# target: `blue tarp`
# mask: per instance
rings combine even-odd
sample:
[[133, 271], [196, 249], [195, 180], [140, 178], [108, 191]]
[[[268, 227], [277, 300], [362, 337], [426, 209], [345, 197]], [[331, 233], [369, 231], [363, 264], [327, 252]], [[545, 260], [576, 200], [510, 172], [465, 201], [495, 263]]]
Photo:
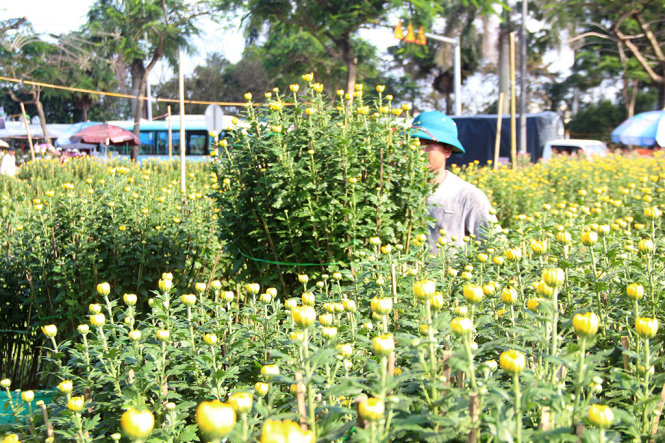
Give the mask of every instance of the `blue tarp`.
[[[465, 154], [454, 153], [446, 163], [450, 164], [465, 165], [477, 160], [482, 164], [486, 164], [488, 160], [493, 160], [497, 125], [497, 115], [478, 115], [474, 116], [460, 116], [452, 117], [458, 127], [458, 138], [466, 150]], [[531, 156], [531, 161], [535, 162], [542, 157], [543, 149], [546, 142], [554, 139], [563, 138], [564, 132], [563, 124], [558, 114], [549, 111], [535, 114], [527, 114], [527, 151]], [[510, 158], [510, 142], [511, 134], [510, 115], [504, 114], [502, 120], [501, 136], [499, 158]], [[519, 152], [520, 141], [519, 130], [519, 116], [517, 116], [516, 130], [517, 134], [517, 151]]]

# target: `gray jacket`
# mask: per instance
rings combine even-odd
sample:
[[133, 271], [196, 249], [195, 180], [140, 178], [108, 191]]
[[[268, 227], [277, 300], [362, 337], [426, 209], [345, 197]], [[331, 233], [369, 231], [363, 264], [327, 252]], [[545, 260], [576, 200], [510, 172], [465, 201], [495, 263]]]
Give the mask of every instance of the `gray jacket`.
[[482, 238], [481, 227], [487, 227], [489, 222], [491, 205], [484, 193], [475, 186], [448, 171], [444, 179], [437, 187], [434, 192], [427, 200], [430, 207], [429, 216], [436, 220], [429, 228], [428, 242], [435, 252], [440, 230], [444, 229], [449, 240], [455, 236], [454, 245], [463, 246], [463, 237], [472, 234]]

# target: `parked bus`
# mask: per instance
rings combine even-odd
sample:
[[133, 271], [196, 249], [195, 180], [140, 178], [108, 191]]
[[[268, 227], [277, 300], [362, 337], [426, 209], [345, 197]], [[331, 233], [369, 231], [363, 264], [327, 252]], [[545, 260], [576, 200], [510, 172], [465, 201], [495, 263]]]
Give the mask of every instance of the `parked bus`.
[[[140, 136], [139, 159], [169, 159], [168, 148], [169, 144], [168, 135], [169, 124], [168, 120], [140, 121]], [[198, 160], [208, 155], [213, 146], [213, 139], [207, 131], [204, 115], [186, 115], [185, 120], [186, 158]], [[172, 156], [176, 157], [180, 156], [180, 116], [171, 116], [171, 126]], [[111, 155], [130, 156], [131, 146], [110, 146]], [[133, 132], [134, 121], [125, 120], [123, 121], [109, 121], [108, 124], [114, 125]], [[232, 116], [224, 116], [223, 121], [226, 128], [232, 127]], [[218, 135], [219, 139], [224, 138], [226, 131]]]

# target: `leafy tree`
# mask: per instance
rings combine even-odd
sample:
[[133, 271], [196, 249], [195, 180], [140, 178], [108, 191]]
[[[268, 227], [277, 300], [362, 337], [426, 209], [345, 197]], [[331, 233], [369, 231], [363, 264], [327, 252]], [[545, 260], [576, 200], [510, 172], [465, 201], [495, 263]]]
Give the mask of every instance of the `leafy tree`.
[[[431, 106], [439, 110], [439, 98], [443, 95], [445, 102], [445, 113], [453, 113], [452, 95], [454, 87], [453, 58], [453, 47], [449, 44], [429, 39], [427, 47], [410, 44], [403, 44], [389, 48], [390, 52], [399, 66], [403, 67], [409, 77], [416, 81], [423, 80], [430, 81], [436, 95], [429, 98]], [[441, 30], [434, 31], [434, 33], [451, 38], [459, 37], [461, 45], [461, 67], [462, 81], [478, 69], [482, 55], [482, 34], [478, 32], [475, 26], [475, 18], [483, 12], [481, 5], [464, 2], [451, 2], [444, 7], [443, 15], [456, 18], [452, 20], [446, 20]], [[434, 17], [415, 13], [414, 18], [418, 26], [423, 26], [430, 29], [434, 26], [432, 21]], [[405, 17], [403, 22], [408, 22], [410, 17]]]
[[[200, 30], [196, 25], [197, 17], [209, 13], [202, 1], [187, 2], [183, 0], [97, 0], [88, 13], [87, 28], [97, 39], [108, 55], [114, 60], [120, 85], [123, 85], [128, 72], [131, 79], [132, 94], [136, 96], [133, 107], [134, 115], [134, 132], [138, 137], [140, 120], [143, 114], [144, 102], [138, 98], [145, 95], [147, 77], [159, 60], [165, 57], [172, 66], [177, 66], [178, 50], [191, 50], [189, 37], [199, 34]], [[138, 147], [134, 147], [131, 154], [133, 160], [138, 157]]]
[[[18, 20], [0, 27], [4, 31], [0, 36], [0, 71], [8, 77], [39, 81], [45, 79], [49, 79], [54, 73], [54, 65], [47, 62], [57, 53], [57, 49], [40, 39], [33, 31], [31, 26], [26, 21]], [[22, 83], [6, 88], [7, 93], [13, 101], [34, 105], [38, 114], [46, 142], [51, 143], [46, 126], [46, 118], [41, 98], [42, 87], [31, 84]]]
[[[276, 41], [288, 39], [287, 45], [279, 44], [279, 48], [285, 48], [289, 45], [301, 49], [295, 53], [322, 53], [324, 57], [316, 57], [309, 65], [300, 65], [300, 70], [312, 70], [318, 78], [323, 78], [339, 71], [342, 66], [346, 79], [344, 90], [353, 91], [364, 51], [357, 36], [358, 29], [368, 25], [387, 22], [390, 13], [400, 8], [411, 4], [402, 0], [367, 0], [363, 2], [352, 0], [341, 0], [333, 2], [322, 0], [315, 0], [307, 2], [295, 1], [251, 0], [216, 0], [220, 11], [235, 11], [239, 9], [246, 12], [246, 31], [252, 41], [260, 35], [266, 35], [269, 42], [268, 47], [278, 48]], [[419, 11], [430, 16], [435, 15], [440, 9], [437, 2], [426, 1], [417, 3]]]
[[[260, 60], [251, 52], [247, 52], [243, 58], [236, 64], [231, 63], [219, 53], [214, 53], [208, 56], [206, 64], [195, 67], [193, 73], [189, 76], [185, 76], [185, 99], [233, 102], [244, 102], [243, 96], [245, 92], [250, 92], [256, 96], [261, 95], [273, 86]], [[155, 91], [158, 96], [168, 98], [177, 98], [179, 93], [178, 78], [172, 78], [159, 85]], [[204, 113], [207, 105], [194, 104], [187, 107], [189, 113], [200, 114]], [[158, 112], [165, 113], [167, 105], [162, 102], [157, 105]], [[172, 107], [173, 114], [179, 112], [179, 105], [175, 103]]]
[[665, 43], [665, 4], [658, 0], [618, 2], [607, 0], [595, 0], [591, 1], [573, 0], [568, 2], [561, 2], [553, 11], [561, 20], [569, 23], [576, 35], [571, 41], [579, 43], [579, 58], [583, 60], [582, 65], [587, 70], [580, 70], [585, 76], [598, 79], [607, 76], [621, 76], [623, 88], [622, 96], [629, 115], [633, 113], [638, 89], [644, 85], [650, 83], [656, 86], [658, 91], [658, 107], [665, 107], [665, 55], [662, 48]]

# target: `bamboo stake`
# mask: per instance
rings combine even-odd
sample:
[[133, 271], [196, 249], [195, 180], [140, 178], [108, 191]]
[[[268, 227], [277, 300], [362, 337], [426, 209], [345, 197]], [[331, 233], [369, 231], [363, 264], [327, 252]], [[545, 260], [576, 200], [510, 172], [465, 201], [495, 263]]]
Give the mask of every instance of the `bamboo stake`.
[[52, 424], [50, 423], [47, 411], [46, 404], [43, 402], [38, 402], [43, 416], [44, 422], [46, 425], [47, 438], [54, 438], [54, 432]]
[[186, 192], [186, 188], [185, 159], [186, 140], [185, 137], [185, 124], [184, 120], [185, 118], [184, 95], [184, 73], [182, 67], [182, 61], [183, 55], [182, 51], [179, 51], [179, 98], [180, 100], [179, 104], [180, 108], [179, 112], [180, 116], [180, 189], [183, 194]]
[[551, 430], [550, 411], [550, 407], [548, 406], [544, 406], [541, 411], [540, 424], [539, 426], [540, 430], [547, 431]]
[[296, 392], [297, 406], [298, 412], [300, 416], [299, 421], [300, 426], [303, 431], [307, 431], [307, 413], [305, 403], [305, 386], [302, 381], [302, 372], [299, 371], [295, 373], [296, 385]]
[[172, 138], [172, 134], [171, 107], [169, 104], [167, 107], [168, 135], [168, 151], [169, 161], [173, 160], [172, 159], [173, 147]]
[[[630, 371], [630, 359], [628, 355], [624, 353], [623, 357], [624, 367], [625, 371], [628, 372]], [[628, 336], [622, 336], [621, 338], [621, 342], [623, 349], [628, 350], [629, 348], [629, 341]]]
[[511, 165], [514, 170], [517, 166], [516, 130], [516, 91], [515, 68], [515, 33], [511, 31], [510, 36], [510, 91], [511, 95], [510, 104], [510, 112], [511, 116], [510, 120], [511, 124]]
[[32, 138], [30, 133], [29, 126], [25, 109], [23, 102], [20, 102], [20, 106], [22, 113], [25, 128], [28, 139], [30, 149], [31, 159], [33, 161], [35, 161], [35, 153]]
[[503, 113], [504, 93], [500, 91], [498, 103], [497, 130], [495, 140], [495, 145], [493, 163], [493, 168], [494, 170], [498, 169], [500, 148], [501, 141], [502, 121]]
[[367, 395], [363, 394], [358, 395], [354, 400], [354, 405], [356, 406], [357, 416], [357, 423], [358, 427], [365, 429], [369, 426], [369, 422], [367, 420], [363, 419], [359, 411], [359, 406], [361, 402], [367, 400]]
[[583, 437], [585, 428], [584, 424], [580, 423], [578, 423], [575, 427], [576, 435], [578, 438], [578, 443], [582, 443], [583, 441]]
[[663, 408], [665, 405], [665, 384], [664, 384], [660, 395], [660, 399], [657, 405], [655, 412], [655, 417], [652, 426], [650, 434], [651, 436], [650, 443], [654, 443], [655, 441], [653, 437], [655, 436], [658, 430], [659, 423], [660, 417], [662, 413]]
[[456, 376], [457, 388], [462, 389], [464, 386], [465, 372], [461, 371], [458, 371]]
[[443, 368], [443, 378], [444, 376], [443, 385], [447, 387], [451, 386], [450, 385], [451, 379], [451, 369], [449, 365], [447, 363], [450, 359], [452, 356], [452, 352], [450, 351], [444, 351], [443, 356], [441, 361]]
[[469, 414], [471, 418], [472, 428], [467, 437], [467, 443], [476, 443], [478, 440], [478, 429], [477, 424], [479, 417], [479, 399], [477, 393], [473, 393], [469, 395]]

